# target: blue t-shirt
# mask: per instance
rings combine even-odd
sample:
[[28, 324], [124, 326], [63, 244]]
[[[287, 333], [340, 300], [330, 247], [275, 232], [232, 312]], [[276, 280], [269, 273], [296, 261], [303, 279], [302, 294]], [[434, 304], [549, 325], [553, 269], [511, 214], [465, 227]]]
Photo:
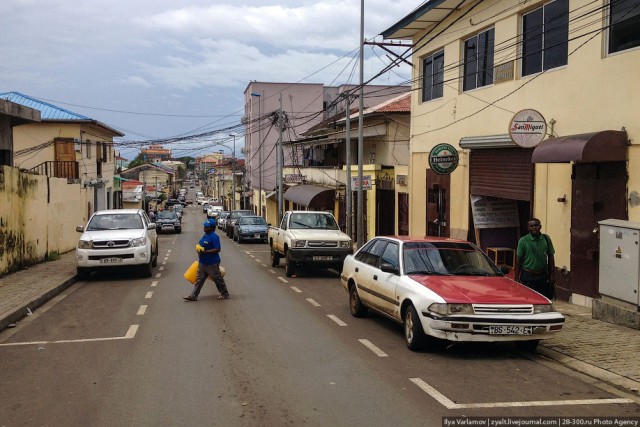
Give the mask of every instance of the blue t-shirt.
[[[221, 249], [220, 238], [214, 231], [210, 231], [212, 232], [207, 233], [200, 239], [199, 244], [207, 250], [216, 249]], [[214, 253], [201, 253], [199, 256], [199, 262], [206, 265], [220, 264], [221, 260], [218, 252]]]

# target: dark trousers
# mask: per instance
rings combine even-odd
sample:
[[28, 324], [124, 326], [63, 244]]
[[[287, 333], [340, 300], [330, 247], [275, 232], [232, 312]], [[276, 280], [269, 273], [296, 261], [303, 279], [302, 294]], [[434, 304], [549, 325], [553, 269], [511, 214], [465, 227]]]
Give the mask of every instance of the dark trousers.
[[554, 298], [553, 297], [553, 286], [548, 283], [548, 276], [547, 272], [535, 273], [522, 270], [520, 275], [520, 279], [521, 283], [539, 293], [550, 299]]
[[212, 278], [216, 286], [219, 293], [224, 296], [228, 296], [229, 294], [224, 279], [221, 274], [219, 264], [206, 265], [199, 262], [197, 273], [196, 281], [191, 297], [197, 298], [208, 276]]

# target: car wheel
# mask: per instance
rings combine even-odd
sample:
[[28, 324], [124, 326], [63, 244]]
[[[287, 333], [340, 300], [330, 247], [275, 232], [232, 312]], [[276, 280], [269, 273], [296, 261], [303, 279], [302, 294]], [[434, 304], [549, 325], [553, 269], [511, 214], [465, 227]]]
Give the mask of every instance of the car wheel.
[[365, 307], [358, 295], [357, 288], [355, 284], [354, 284], [349, 287], [349, 301], [350, 311], [353, 317], [363, 317], [367, 314], [368, 310], [366, 306]]
[[405, 314], [404, 325], [405, 339], [407, 347], [412, 351], [416, 351], [422, 349], [427, 338], [422, 328], [418, 314], [413, 305], [409, 305]]
[[239, 234], [237, 237], [236, 235], [236, 239], [238, 243], [242, 243], [243, 241], [243, 240]]
[[233, 232], [232, 239], [234, 241], [239, 241], [239, 237], [234, 233]]
[[151, 259], [148, 263], [141, 266], [141, 276], [147, 278], [152, 276], [152, 266], [153, 262]]
[[280, 254], [275, 251], [273, 247], [272, 247], [270, 251], [271, 265], [271, 267], [278, 267], [280, 262]]
[[290, 259], [289, 256], [285, 256], [285, 276], [287, 277], [291, 277], [295, 275], [296, 269], [296, 262]]
[[516, 347], [523, 351], [534, 353], [535, 352], [540, 341], [541, 340], [528, 340], [526, 341], [516, 341], [515, 343]]
[[79, 267], [77, 267], [77, 279], [80, 280], [88, 280], [90, 277], [91, 270], [87, 268]]
[[178, 228], [176, 231], [177, 234], [181, 234], [181, 228]]

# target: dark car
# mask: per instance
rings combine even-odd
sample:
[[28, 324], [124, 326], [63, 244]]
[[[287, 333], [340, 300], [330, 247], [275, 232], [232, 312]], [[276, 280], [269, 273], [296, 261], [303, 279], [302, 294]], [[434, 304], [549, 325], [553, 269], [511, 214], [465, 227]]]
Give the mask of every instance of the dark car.
[[156, 227], [158, 233], [163, 232], [174, 232], [180, 235], [181, 231], [181, 221], [176, 212], [166, 210], [158, 212], [156, 219]]
[[233, 231], [233, 240], [241, 243], [246, 240], [258, 240], [266, 243], [269, 226], [263, 217], [252, 215], [246, 215], [240, 217], [235, 223]]
[[168, 199], [165, 203], [165, 207], [168, 208], [175, 205], [181, 205], [181, 202], [177, 199]]
[[232, 210], [226, 220], [226, 231], [227, 237], [232, 238], [234, 230], [234, 225], [238, 218], [248, 215], [253, 215], [253, 212], [249, 210]]

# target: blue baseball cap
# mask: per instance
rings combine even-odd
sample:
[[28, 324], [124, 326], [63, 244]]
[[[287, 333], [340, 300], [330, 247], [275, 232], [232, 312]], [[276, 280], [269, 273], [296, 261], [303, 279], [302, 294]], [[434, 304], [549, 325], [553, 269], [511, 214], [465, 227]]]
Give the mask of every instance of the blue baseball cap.
[[210, 219], [203, 222], [203, 226], [206, 227], [214, 228], [216, 225], [216, 224], [215, 220], [211, 219]]

